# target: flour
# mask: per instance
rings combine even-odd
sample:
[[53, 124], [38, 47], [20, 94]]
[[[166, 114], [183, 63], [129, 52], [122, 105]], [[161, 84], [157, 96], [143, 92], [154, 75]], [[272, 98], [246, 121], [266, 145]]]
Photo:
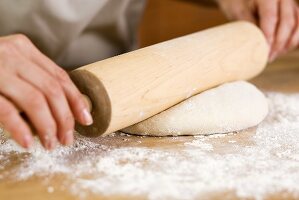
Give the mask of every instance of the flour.
[[[28, 151], [21, 148], [12, 141], [7, 139], [2, 135], [0, 141], [0, 181], [9, 178], [15, 180], [26, 180], [34, 176], [47, 176], [63, 173], [71, 180], [65, 186], [70, 193], [83, 199], [90, 194], [103, 196], [114, 195], [128, 195], [133, 196], [144, 195], [149, 199], [190, 199], [211, 193], [215, 193], [223, 191], [234, 191], [239, 198], [247, 198], [264, 199], [270, 194], [275, 194], [283, 191], [291, 193], [299, 199], [299, 94], [285, 94], [268, 92], [266, 94], [269, 100], [270, 108], [270, 113], [266, 120], [257, 128], [256, 133], [251, 135], [247, 144], [241, 144], [238, 138], [245, 135], [241, 133], [236, 133], [207, 136], [191, 137], [190, 141], [179, 143], [176, 147], [154, 146], [148, 147], [144, 142], [149, 138], [115, 134], [105, 138], [90, 139], [77, 135], [75, 144], [71, 147], [60, 147], [51, 152], [45, 151], [36, 141], [34, 148]], [[7, 159], [13, 154], [20, 156], [21, 160], [17, 167], [7, 171], [3, 170], [8, 163]], [[56, 191], [55, 186], [46, 184], [47, 192], [52, 193]], [[223, 140], [227, 139], [227, 143], [221, 145], [221, 152], [217, 140]], [[181, 137], [174, 137], [171, 141], [175, 142], [179, 141]], [[229, 150], [223, 149], [222, 146], [230, 146]], [[115, 141], [108, 144], [106, 141]]]
[[51, 186], [50, 185], [47, 189], [48, 194], [49, 193], [53, 193], [54, 192], [54, 188]]

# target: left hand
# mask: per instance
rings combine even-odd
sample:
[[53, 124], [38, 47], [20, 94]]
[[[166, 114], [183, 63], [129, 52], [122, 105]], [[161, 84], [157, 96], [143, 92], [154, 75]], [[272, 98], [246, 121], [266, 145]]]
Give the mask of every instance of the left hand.
[[299, 9], [296, 0], [216, 0], [219, 6], [227, 17], [231, 20], [244, 20], [249, 21], [255, 24], [260, 27], [264, 34], [269, 44], [271, 50], [270, 51], [269, 59], [272, 61], [279, 56], [298, 47], [299, 43]]

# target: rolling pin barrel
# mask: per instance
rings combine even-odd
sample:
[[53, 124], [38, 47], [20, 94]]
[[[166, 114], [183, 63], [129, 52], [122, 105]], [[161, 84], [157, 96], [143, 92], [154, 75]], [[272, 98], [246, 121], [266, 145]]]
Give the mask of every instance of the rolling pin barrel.
[[146, 119], [194, 95], [223, 83], [238, 80], [244, 80], [249, 79], [259, 74], [264, 68], [267, 62], [268, 53], [269, 49], [266, 41], [260, 30], [252, 24], [245, 22], [235, 22], [185, 36], [134, 51], [84, 66], [71, 72], [71, 77], [83, 94], [87, 95], [90, 99], [92, 107], [92, 115], [94, 119], [94, 124], [86, 127], [77, 124], [76, 127], [80, 134], [88, 136], [97, 136], [111, 133]]

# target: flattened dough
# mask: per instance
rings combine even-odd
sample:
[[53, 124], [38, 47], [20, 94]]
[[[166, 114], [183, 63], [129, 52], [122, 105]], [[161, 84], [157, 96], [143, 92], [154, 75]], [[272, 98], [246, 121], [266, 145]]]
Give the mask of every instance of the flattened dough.
[[205, 135], [219, 133], [227, 133], [244, 129], [258, 125], [266, 116], [268, 112], [268, 105], [267, 100], [262, 92], [257, 89], [254, 85], [244, 81], [237, 81], [235, 82], [227, 83], [201, 93], [186, 100], [148, 119], [124, 129], [121, 131], [132, 134], [155, 136], [162, 136], [195, 135]]

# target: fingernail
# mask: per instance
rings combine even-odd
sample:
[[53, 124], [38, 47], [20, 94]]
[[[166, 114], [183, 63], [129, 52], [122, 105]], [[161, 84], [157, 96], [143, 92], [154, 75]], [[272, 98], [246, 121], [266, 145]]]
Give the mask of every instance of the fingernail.
[[90, 125], [94, 122], [93, 121], [92, 117], [90, 113], [87, 109], [84, 109], [83, 112], [83, 117], [86, 125]]
[[71, 131], [66, 132], [64, 138], [64, 144], [68, 146], [72, 144], [73, 142], [73, 135], [74, 131], [73, 130], [69, 130]]
[[26, 148], [30, 148], [32, 144], [32, 137], [29, 135], [24, 135], [23, 137], [24, 147]]

